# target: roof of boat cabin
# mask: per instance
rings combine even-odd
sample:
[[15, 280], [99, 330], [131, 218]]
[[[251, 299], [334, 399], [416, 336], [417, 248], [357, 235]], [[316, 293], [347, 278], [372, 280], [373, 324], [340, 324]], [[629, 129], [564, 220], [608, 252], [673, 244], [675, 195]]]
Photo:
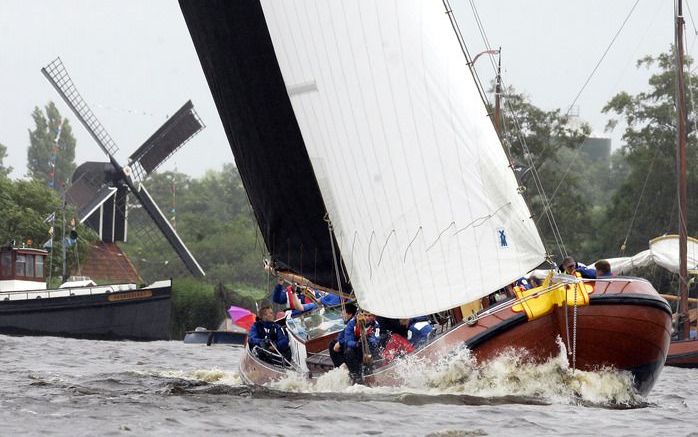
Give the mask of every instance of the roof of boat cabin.
[[43, 249], [24, 247], [19, 248], [11, 246], [0, 247], [0, 252], [16, 252], [22, 254], [44, 255], [45, 257], [48, 253], [48, 251]]

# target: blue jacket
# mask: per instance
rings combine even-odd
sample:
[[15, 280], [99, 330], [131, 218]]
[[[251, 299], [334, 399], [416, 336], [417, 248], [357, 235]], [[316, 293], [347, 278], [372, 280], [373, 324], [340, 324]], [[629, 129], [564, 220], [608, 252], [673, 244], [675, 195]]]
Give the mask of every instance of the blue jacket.
[[342, 299], [338, 296], [333, 294], [325, 294], [327, 295], [320, 297], [320, 302], [325, 306], [335, 306], [340, 304]]
[[[357, 348], [360, 344], [360, 337], [355, 336], [356, 318], [357, 317], [353, 317], [347, 324], [343, 332], [343, 336], [344, 344], [345, 348], [352, 349]], [[379, 339], [376, 335], [368, 335], [367, 338], [369, 344], [369, 348], [374, 349], [378, 347]], [[370, 326], [377, 327], [377, 322]], [[367, 324], [367, 329], [369, 326]]]
[[252, 326], [248, 334], [248, 342], [251, 348], [255, 346], [262, 346], [263, 340], [268, 339], [274, 343], [279, 350], [279, 352], [283, 352], [289, 349], [289, 340], [279, 325], [274, 322], [264, 322], [258, 319]]
[[578, 264], [576, 268], [576, 271], [580, 273], [582, 277], [582, 278], [591, 279], [596, 279], [596, 270], [592, 268], [590, 268], [580, 264]]
[[[273, 302], [281, 305], [288, 306], [288, 302], [287, 291], [285, 287], [281, 284], [277, 284], [274, 289], [272, 295], [272, 300]], [[314, 302], [306, 303], [304, 297], [300, 297], [301, 302], [303, 305], [303, 309], [293, 309], [291, 315], [296, 316], [302, 313], [315, 309], [317, 306]]]
[[[591, 279], [596, 279], [596, 269], [590, 268], [583, 264], [579, 263], [575, 263], [575, 271], [579, 273], [582, 278]], [[564, 274], [564, 269], [559, 265], [559, 271]]]
[[274, 289], [273, 291], [272, 298], [273, 302], [282, 305], [286, 305], [287, 303], [287, 297], [286, 292], [282, 284], [277, 284]]

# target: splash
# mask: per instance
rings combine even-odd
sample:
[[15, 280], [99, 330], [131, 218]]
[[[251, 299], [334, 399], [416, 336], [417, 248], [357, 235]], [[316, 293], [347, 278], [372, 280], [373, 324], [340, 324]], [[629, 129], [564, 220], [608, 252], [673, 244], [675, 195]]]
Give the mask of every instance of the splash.
[[558, 338], [559, 354], [542, 363], [536, 363], [523, 350], [506, 349], [495, 358], [487, 362], [477, 363], [467, 348], [460, 348], [434, 366], [426, 367], [424, 363], [403, 363], [407, 367], [402, 371], [424, 375], [417, 381], [413, 380], [416, 389], [425, 389], [431, 393], [464, 394], [485, 397], [518, 396], [538, 398], [557, 403], [587, 403], [597, 405], [638, 405], [643, 401], [633, 387], [632, 373], [608, 368], [602, 368], [595, 371], [587, 371], [575, 370], [570, 367], [564, 343]]
[[399, 373], [406, 376], [401, 387], [368, 387], [351, 384], [348, 372], [344, 366], [328, 372], [311, 381], [300, 375], [291, 375], [267, 386], [274, 390], [298, 393], [326, 393], [335, 392], [365, 394], [372, 396], [405, 393], [430, 396], [442, 399], [447, 396], [490, 398], [514, 398], [526, 403], [526, 398], [565, 404], [584, 404], [600, 406], [623, 406], [630, 407], [642, 404], [643, 400], [634, 389], [632, 375], [628, 372], [607, 368], [590, 371], [575, 370], [570, 367], [564, 343], [558, 338], [559, 354], [542, 363], [536, 363], [523, 350], [507, 349], [490, 361], [478, 363], [466, 347], [458, 348], [436, 363], [430, 363], [413, 356], [401, 360], [398, 364]]
[[195, 382], [199, 382], [209, 384], [220, 384], [232, 386], [237, 386], [242, 385], [242, 381], [238, 372], [223, 370], [216, 368], [211, 369], [196, 369], [188, 371], [171, 370], [153, 371], [136, 371], [135, 373], [141, 374], [149, 376], [180, 379]]

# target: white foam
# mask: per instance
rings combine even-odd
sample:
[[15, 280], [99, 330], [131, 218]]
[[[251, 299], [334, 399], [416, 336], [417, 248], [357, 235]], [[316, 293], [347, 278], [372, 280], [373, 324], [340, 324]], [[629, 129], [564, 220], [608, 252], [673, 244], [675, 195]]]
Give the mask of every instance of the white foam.
[[570, 403], [587, 402], [595, 404], [618, 404], [631, 405], [639, 403], [642, 399], [634, 390], [632, 375], [628, 372], [605, 368], [592, 372], [571, 369], [564, 343], [558, 339], [560, 352], [545, 362], [536, 364], [522, 350], [506, 349], [494, 359], [483, 363], [477, 363], [468, 349], [464, 347], [454, 351], [435, 364], [429, 364], [414, 357], [409, 357], [398, 362], [399, 373], [406, 376], [402, 385], [395, 387], [369, 387], [351, 384], [348, 372], [345, 366], [335, 369], [314, 380], [310, 380], [298, 375], [291, 375], [280, 381], [269, 384], [271, 388], [284, 391], [313, 393], [326, 392], [339, 392], [352, 393], [361, 392], [381, 394], [410, 393], [429, 395], [451, 394], [475, 396], [487, 398], [506, 396], [532, 397], [556, 403]]
[[211, 384], [220, 384], [233, 386], [242, 385], [242, 381], [238, 372], [215, 368], [211, 369], [196, 369], [187, 371], [173, 370], [149, 371], [136, 371], [134, 372], [151, 376], [156, 376], [168, 378], [175, 378], [193, 381], [205, 382]]

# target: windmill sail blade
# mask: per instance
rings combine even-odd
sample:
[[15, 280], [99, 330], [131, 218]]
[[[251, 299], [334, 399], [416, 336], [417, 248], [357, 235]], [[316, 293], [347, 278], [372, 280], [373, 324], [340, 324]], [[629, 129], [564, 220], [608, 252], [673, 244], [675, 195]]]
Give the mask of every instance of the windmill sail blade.
[[176, 232], [172, 227], [144, 186], [140, 184], [137, 189], [132, 189], [132, 192], [137, 198], [148, 214], [153, 220], [188, 269], [194, 276], [201, 277], [205, 276], [204, 271], [191, 253], [184, 244]]
[[130, 165], [137, 177], [141, 180], [156, 169], [204, 127], [203, 123], [194, 109], [192, 102], [188, 101], [140, 147], [129, 157]]
[[60, 56], [53, 61], [41, 70], [44, 75], [59, 93], [66, 103], [71, 109], [105, 153], [111, 157], [118, 151], [118, 148], [113, 140], [106, 130], [99, 121], [77, 90], [60, 58]]

